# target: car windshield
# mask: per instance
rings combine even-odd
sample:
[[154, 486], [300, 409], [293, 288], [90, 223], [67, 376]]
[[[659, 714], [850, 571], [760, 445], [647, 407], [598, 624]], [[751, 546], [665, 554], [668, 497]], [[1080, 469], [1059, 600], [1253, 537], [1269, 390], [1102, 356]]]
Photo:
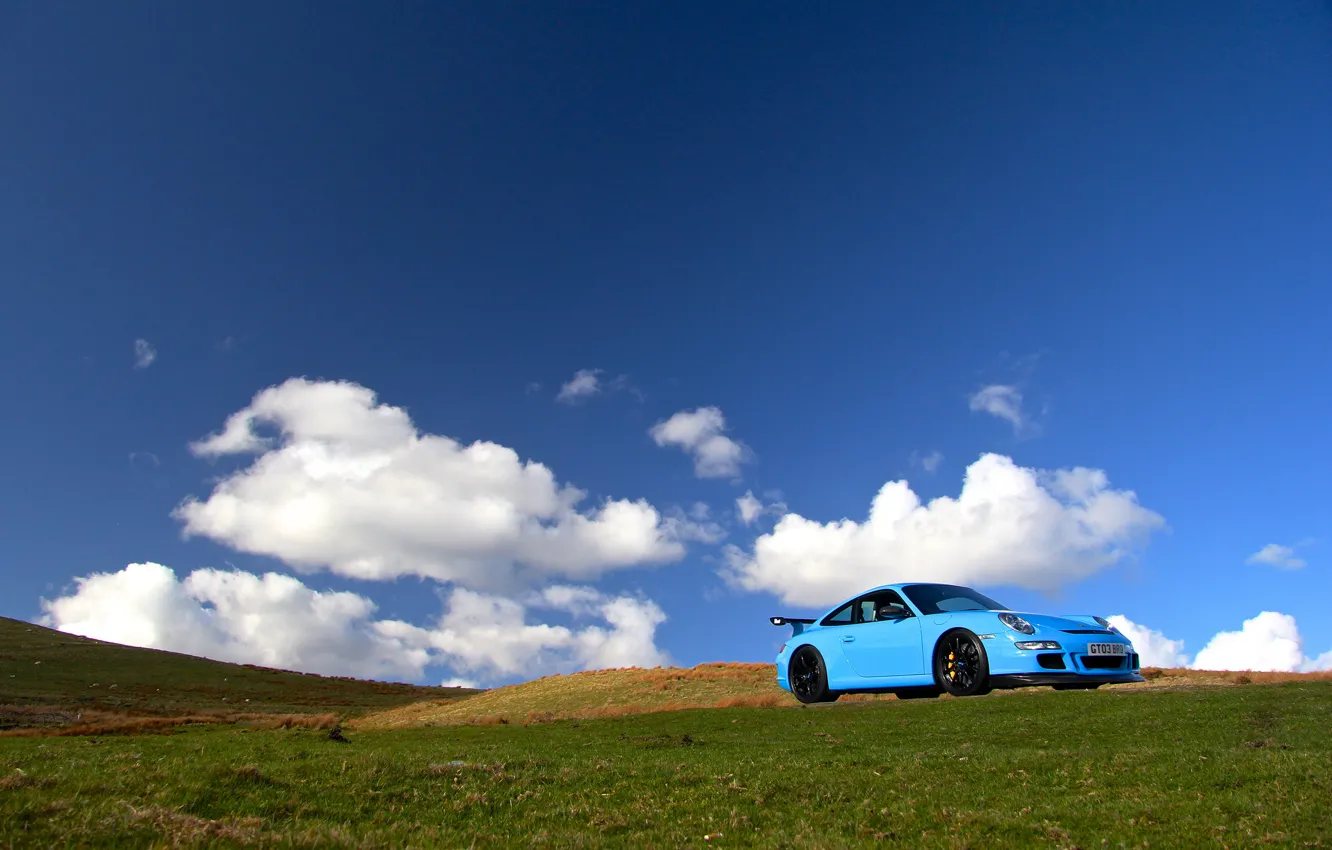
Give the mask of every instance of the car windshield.
[[925, 615], [974, 610], [1008, 610], [1006, 606], [970, 588], [965, 587], [937, 584], [921, 584], [904, 587], [903, 591], [914, 605]]

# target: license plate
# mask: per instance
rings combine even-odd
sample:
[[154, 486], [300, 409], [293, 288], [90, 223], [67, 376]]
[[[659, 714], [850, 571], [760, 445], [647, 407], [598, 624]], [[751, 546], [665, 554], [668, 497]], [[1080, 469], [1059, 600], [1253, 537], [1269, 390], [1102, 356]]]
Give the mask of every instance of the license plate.
[[1091, 655], [1110, 656], [1122, 656], [1127, 654], [1127, 645], [1120, 643], [1092, 643], [1088, 645], [1087, 654]]

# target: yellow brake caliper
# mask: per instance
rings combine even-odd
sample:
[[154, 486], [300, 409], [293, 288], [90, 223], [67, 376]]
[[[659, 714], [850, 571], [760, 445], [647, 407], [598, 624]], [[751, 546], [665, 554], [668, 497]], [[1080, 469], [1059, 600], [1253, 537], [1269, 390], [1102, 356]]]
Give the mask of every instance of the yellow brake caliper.
[[948, 674], [951, 680], [956, 678], [956, 671], [954, 662], [955, 658], [955, 654], [951, 651], [948, 657], [950, 664]]

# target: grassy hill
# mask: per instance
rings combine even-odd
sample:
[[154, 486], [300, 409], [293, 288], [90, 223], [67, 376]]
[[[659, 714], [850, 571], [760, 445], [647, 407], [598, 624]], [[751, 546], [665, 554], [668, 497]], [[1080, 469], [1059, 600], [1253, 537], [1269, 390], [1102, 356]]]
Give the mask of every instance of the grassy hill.
[[365, 847], [610, 847], [752, 846], [812, 848], [882, 844], [906, 847], [1172, 847], [1327, 846], [1332, 817], [1332, 682], [1300, 681], [1267, 686], [1114, 689], [1079, 693], [1044, 690], [994, 698], [863, 702], [817, 709], [746, 708], [687, 710], [594, 720], [349, 732], [345, 743], [313, 731], [190, 727], [168, 735], [0, 740], [0, 846], [175, 846], [179, 844]]
[[243, 713], [271, 715], [304, 714], [351, 716], [426, 699], [447, 701], [477, 693], [468, 689], [431, 687], [330, 677], [219, 662], [183, 654], [124, 646], [80, 637], [17, 620], [0, 617], [0, 728], [41, 725], [64, 725], [79, 716], [108, 720], [112, 717], [208, 715]]
[[[351, 724], [359, 729], [389, 729], [419, 726], [548, 722], [555, 720], [621, 716], [696, 708], [761, 707], [797, 707], [799, 702], [776, 685], [773, 664], [715, 662], [688, 668], [623, 669], [592, 671], [562, 676], [552, 676], [486, 691], [463, 701], [424, 701], [366, 714]], [[1145, 683], [1116, 686], [1112, 689], [1161, 688], [1320, 681], [1332, 679], [1332, 674], [1233, 673], [1176, 669], [1147, 669]], [[894, 700], [892, 696], [844, 696], [838, 703]], [[1029, 695], [1039, 690], [1025, 690], [1007, 693]]]
[[692, 668], [635, 668], [591, 671], [543, 678], [487, 691], [463, 701], [425, 701], [369, 714], [355, 722], [357, 728], [389, 729], [413, 726], [547, 721], [559, 719], [620, 716], [692, 708], [759, 707], [796, 706], [796, 699], [776, 686], [773, 664], [716, 663], [702, 664]]

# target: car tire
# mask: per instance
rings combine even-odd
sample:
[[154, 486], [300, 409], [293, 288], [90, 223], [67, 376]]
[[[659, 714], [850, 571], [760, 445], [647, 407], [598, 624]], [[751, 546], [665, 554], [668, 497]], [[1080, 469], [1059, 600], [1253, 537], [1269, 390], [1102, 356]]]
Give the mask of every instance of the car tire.
[[935, 647], [933, 664], [935, 681], [944, 692], [957, 697], [982, 695], [991, 691], [987, 653], [980, 639], [971, 630], [957, 629], [946, 633], [941, 637]]
[[788, 672], [788, 681], [793, 695], [802, 703], [808, 704], [835, 701], [838, 695], [829, 690], [826, 666], [820, 652], [814, 646], [806, 645], [796, 650], [789, 663]]

